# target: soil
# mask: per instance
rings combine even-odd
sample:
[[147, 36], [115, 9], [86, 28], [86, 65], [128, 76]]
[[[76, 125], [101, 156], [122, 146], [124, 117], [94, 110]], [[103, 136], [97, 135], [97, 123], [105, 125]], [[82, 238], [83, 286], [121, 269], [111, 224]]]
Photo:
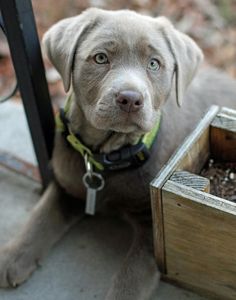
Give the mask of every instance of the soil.
[[236, 203], [236, 162], [232, 163], [222, 163], [216, 162], [215, 163], [213, 159], [210, 159], [206, 166], [202, 170], [200, 175], [209, 179], [210, 181], [210, 193], [214, 195]]

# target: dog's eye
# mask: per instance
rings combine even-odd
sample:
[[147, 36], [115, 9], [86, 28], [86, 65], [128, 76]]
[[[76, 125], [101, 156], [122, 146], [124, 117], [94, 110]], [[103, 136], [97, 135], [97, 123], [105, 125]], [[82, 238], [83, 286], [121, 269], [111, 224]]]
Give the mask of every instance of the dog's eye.
[[101, 53], [97, 54], [94, 56], [94, 61], [98, 64], [107, 64], [108, 62], [108, 57], [105, 55], [107, 54]]
[[151, 59], [148, 64], [148, 69], [150, 69], [152, 71], [156, 71], [160, 69], [160, 64], [158, 60], [156, 59]]

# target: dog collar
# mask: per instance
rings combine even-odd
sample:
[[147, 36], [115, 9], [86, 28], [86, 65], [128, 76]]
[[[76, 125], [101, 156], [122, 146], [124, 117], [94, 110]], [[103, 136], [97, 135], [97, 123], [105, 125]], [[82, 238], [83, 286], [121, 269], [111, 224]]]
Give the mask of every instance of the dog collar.
[[69, 109], [72, 97], [69, 96], [66, 103], [65, 108], [60, 110], [56, 115], [56, 126], [57, 130], [61, 132], [65, 138], [72, 148], [79, 152], [84, 159], [86, 155], [89, 162], [99, 171], [110, 171], [117, 170], [134, 167], [138, 167], [144, 164], [148, 159], [150, 155], [150, 150], [155, 140], [160, 126], [161, 116], [160, 110], [158, 113], [157, 121], [155, 125], [151, 131], [147, 133], [141, 138], [137, 144], [133, 145], [128, 145], [124, 146], [117, 150], [113, 151], [108, 154], [92, 152], [86, 145], [84, 145], [80, 138], [79, 133], [74, 134], [70, 129], [69, 125], [69, 121], [66, 116]]

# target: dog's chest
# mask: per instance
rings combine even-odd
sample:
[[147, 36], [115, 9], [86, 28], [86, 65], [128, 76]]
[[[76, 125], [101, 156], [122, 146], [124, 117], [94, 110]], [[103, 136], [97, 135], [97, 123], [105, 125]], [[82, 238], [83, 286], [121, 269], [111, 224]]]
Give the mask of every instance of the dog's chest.
[[[145, 166], [134, 169], [126, 169], [119, 171], [113, 171], [102, 173], [105, 183], [104, 187], [101, 191], [97, 192], [96, 198], [98, 203], [102, 205], [111, 202], [128, 209], [138, 207], [144, 203], [149, 202], [149, 183], [153, 175], [152, 168], [149, 168], [153, 163], [149, 161]], [[86, 199], [87, 190], [82, 179], [86, 171], [84, 160], [81, 155], [69, 147], [59, 134], [55, 141], [55, 145], [53, 157], [53, 168], [57, 179], [63, 188], [65, 188], [68, 193], [83, 201]]]

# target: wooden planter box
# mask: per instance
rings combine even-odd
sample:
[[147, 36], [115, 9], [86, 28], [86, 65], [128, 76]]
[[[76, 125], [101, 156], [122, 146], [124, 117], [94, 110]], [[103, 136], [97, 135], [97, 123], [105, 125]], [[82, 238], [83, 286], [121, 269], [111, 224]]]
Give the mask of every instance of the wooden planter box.
[[153, 214], [155, 255], [164, 279], [194, 291], [210, 298], [236, 300], [236, 203], [209, 194], [209, 180], [197, 175], [210, 157], [222, 161], [236, 162], [236, 111], [230, 109], [213, 106], [207, 113], [192, 133], [184, 142], [153, 181], [151, 185], [152, 210]]

